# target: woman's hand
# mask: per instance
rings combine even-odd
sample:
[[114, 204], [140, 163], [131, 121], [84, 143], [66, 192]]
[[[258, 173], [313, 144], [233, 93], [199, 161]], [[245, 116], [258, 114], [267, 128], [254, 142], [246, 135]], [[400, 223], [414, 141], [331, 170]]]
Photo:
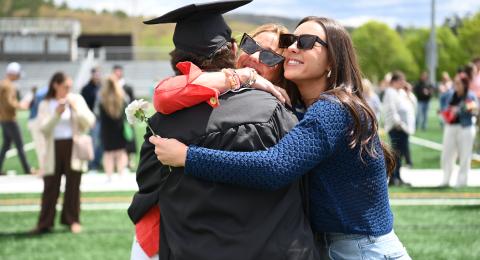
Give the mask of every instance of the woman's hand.
[[257, 78], [255, 82], [252, 86], [256, 89], [262, 90], [270, 93], [283, 103], [286, 103], [291, 106], [291, 102], [286, 91], [282, 88], [276, 86], [266, 79], [259, 75], [257, 75]]
[[[259, 90], [265, 91], [270, 93], [283, 103], [287, 103], [288, 105], [292, 105], [289, 97], [285, 90], [273, 84], [268, 80], [261, 76], [257, 74], [256, 77], [255, 83], [250, 87], [252, 87]], [[241, 69], [237, 69], [235, 70], [238, 74], [242, 83], [243, 83], [247, 82], [250, 76], [252, 68], [243, 68]]]
[[59, 99], [58, 104], [55, 110], [58, 116], [61, 116], [66, 109], [66, 100], [60, 100]]
[[162, 138], [158, 136], [151, 136], [149, 139], [150, 142], [155, 145], [155, 154], [157, 155], [157, 159], [164, 165], [167, 165], [175, 167], [184, 167], [186, 160], [188, 147], [175, 139]]

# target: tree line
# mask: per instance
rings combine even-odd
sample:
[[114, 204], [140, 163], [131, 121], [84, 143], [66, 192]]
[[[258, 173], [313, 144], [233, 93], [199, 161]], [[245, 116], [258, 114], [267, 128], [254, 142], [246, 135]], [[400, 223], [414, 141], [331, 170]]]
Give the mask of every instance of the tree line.
[[[383, 23], [375, 21], [371, 21], [355, 29], [351, 33], [363, 72], [366, 77], [374, 81], [378, 81], [382, 79], [386, 73], [396, 70], [400, 70], [404, 71], [409, 80], [416, 80], [422, 71], [426, 71], [427, 67], [425, 59], [426, 55], [426, 48], [429, 38], [430, 30], [421, 28], [408, 28], [404, 29], [399, 27], [395, 30]], [[465, 64], [475, 57], [480, 57], [480, 11], [473, 15], [459, 19], [457, 16], [452, 24], [452, 19], [447, 19], [443, 25], [436, 28], [436, 39], [438, 55], [437, 79], [439, 79], [443, 70], [453, 75], [458, 67]]]

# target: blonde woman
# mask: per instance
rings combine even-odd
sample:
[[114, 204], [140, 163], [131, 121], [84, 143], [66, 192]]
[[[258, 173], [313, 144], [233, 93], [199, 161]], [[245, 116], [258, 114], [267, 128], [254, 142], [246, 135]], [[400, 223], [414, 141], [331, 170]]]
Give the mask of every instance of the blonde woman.
[[370, 80], [366, 79], [362, 79], [362, 83], [364, 88], [364, 96], [366, 101], [373, 111], [376, 117], [377, 121], [381, 120], [380, 119], [381, 113], [381, 107], [382, 105], [379, 97], [374, 90], [374, 87]]
[[50, 232], [54, 224], [57, 200], [60, 193], [60, 187], [62, 174], [66, 177], [65, 189], [61, 219], [61, 223], [70, 227], [72, 234], [81, 232], [80, 218], [80, 191], [81, 173], [86, 171], [88, 167], [88, 162], [80, 159], [78, 155], [73, 150], [73, 138], [78, 135], [89, 131], [94, 126], [95, 118], [81, 95], [70, 93], [72, 79], [62, 72], [56, 72], [51, 79], [45, 99], [40, 104], [37, 119], [37, 124], [45, 140], [45, 144], [41, 159], [44, 165], [44, 187], [41, 204], [41, 210], [37, 226], [31, 233], [38, 234]]
[[[241, 38], [235, 72], [242, 79], [250, 77], [251, 68], [253, 68], [260, 76], [254, 84], [256, 88], [264, 90], [275, 88], [270, 91], [282, 101], [287, 97], [285, 90], [294, 102], [299, 98], [299, 91], [287, 80], [283, 76], [283, 64], [284, 58], [281, 56], [285, 50], [278, 48], [278, 44], [279, 34], [288, 33], [288, 29], [281, 25], [269, 23], [259, 27], [249, 34], [244, 34]], [[168, 102], [153, 102], [157, 111], [163, 114], [170, 114], [176, 111], [207, 101], [210, 105], [215, 106], [216, 102], [210, 103], [211, 100], [217, 97], [213, 94], [200, 95], [194, 91], [188, 91], [195, 88], [195, 85], [207, 86], [223, 93], [229, 89], [225, 85], [226, 77], [223, 72], [203, 72], [195, 79], [191, 83], [183, 81], [183, 76], [172, 77], [159, 83], [156, 88], [155, 95], [158, 95], [169, 100]], [[180, 61], [177, 59], [171, 59], [172, 68], [176, 69], [176, 64]], [[169, 87], [176, 88], [173, 92]], [[176, 74], [181, 74], [178, 70]], [[175, 98], [167, 98], [170, 96]]]
[[128, 163], [128, 158], [126, 150], [126, 146], [127, 142], [123, 134], [124, 121], [125, 93], [114, 76], [107, 78], [106, 84], [104, 84], [100, 90], [99, 113], [99, 117], [101, 124], [101, 136], [104, 150], [103, 159], [103, 166], [107, 175], [108, 181], [111, 181], [112, 174], [115, 170], [121, 174], [124, 172]]

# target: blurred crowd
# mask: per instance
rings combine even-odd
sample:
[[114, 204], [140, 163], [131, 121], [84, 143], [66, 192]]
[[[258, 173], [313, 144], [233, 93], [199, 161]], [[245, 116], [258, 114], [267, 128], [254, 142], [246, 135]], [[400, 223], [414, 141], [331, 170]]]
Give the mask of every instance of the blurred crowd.
[[[99, 67], [91, 68], [91, 76], [88, 82], [82, 88], [80, 92], [90, 111], [96, 115], [96, 121], [90, 132], [94, 149], [94, 158], [89, 163], [88, 168], [92, 173], [103, 169], [110, 177], [113, 172], [124, 174], [135, 167], [135, 160], [136, 146], [134, 136], [134, 129], [124, 122], [123, 108], [135, 98], [133, 87], [125, 83], [123, 66], [114, 65], [111, 74], [103, 78]], [[35, 86], [21, 98], [15, 83], [23, 74], [20, 63], [13, 62], [8, 64], [5, 77], [1, 82], [0, 89], [1, 93], [0, 112], [0, 120], [2, 127], [3, 139], [0, 157], [0, 176], [7, 173], [2, 169], [6, 153], [14, 143], [25, 174], [34, 174], [43, 175], [44, 171], [42, 166], [43, 160], [41, 160], [44, 148], [44, 141], [38, 123], [38, 111], [41, 103], [47, 95], [50, 86], [46, 85], [42, 87]], [[33, 141], [39, 167], [35, 168], [31, 167], [25, 154], [24, 145], [20, 126], [17, 119], [17, 110], [29, 110], [27, 126]], [[70, 75], [64, 75], [65, 81], [57, 84], [67, 84], [70, 92], [72, 85]], [[58, 77], [58, 73], [49, 80], [52, 85]], [[115, 132], [125, 133], [120, 136], [115, 136]], [[100, 125], [106, 126], [102, 131]]]
[[[413, 167], [409, 138], [416, 130], [424, 131], [428, 130], [429, 113], [432, 112], [430, 103], [434, 97], [438, 99], [438, 110], [432, 111], [438, 115], [438, 120], [429, 124], [439, 124], [443, 131], [441, 159], [440, 164], [443, 171], [442, 186], [450, 186], [461, 187], [466, 186], [468, 174], [470, 170], [474, 147], [479, 146], [476, 133], [479, 126], [478, 112], [480, 92], [480, 58], [475, 58], [469, 63], [459, 67], [452, 77], [446, 72], [441, 73], [441, 80], [437, 83], [430, 82], [428, 72], [423, 72], [418, 80], [413, 83], [408, 82], [403, 72], [395, 71], [386, 75], [376, 88], [367, 80], [363, 83], [366, 88], [365, 97], [376, 114], [390, 140], [391, 145], [396, 154], [396, 168], [394, 174], [389, 181], [389, 185], [410, 185], [403, 181], [400, 175], [400, 169], [403, 163], [408, 168]], [[450, 180], [456, 161], [459, 165], [457, 180]]]
[[[62, 72], [54, 72], [47, 86], [39, 88], [35, 87], [20, 100], [15, 83], [22, 75], [21, 64], [14, 62], [7, 65], [6, 76], [0, 83], [0, 123], [2, 128], [3, 140], [0, 155], [0, 172], [7, 153], [13, 142], [17, 149], [19, 158], [25, 174], [31, 174], [43, 177], [44, 187], [38, 224], [31, 232], [36, 233], [49, 232], [53, 226], [56, 202], [59, 196], [61, 179], [64, 174], [66, 180], [61, 223], [70, 227], [71, 231], [75, 233], [82, 231], [79, 222], [81, 177], [83, 172], [104, 170], [106, 174], [106, 182], [112, 181], [112, 174], [116, 172], [122, 175], [129, 172], [129, 167], [134, 167], [136, 148], [134, 128], [127, 123], [124, 111], [125, 107], [134, 99], [134, 92], [132, 87], [125, 83], [122, 65], [115, 65], [106, 79], [102, 79], [100, 68], [92, 68], [90, 81], [81, 89], [80, 94], [73, 93], [72, 88], [73, 82], [70, 76]], [[29, 110], [28, 127], [35, 149], [35, 155], [38, 162], [38, 168], [31, 167], [25, 154], [22, 133], [17, 118], [17, 110]]]
[[[448, 186], [455, 162], [458, 160], [460, 168], [455, 186], [465, 186], [469, 170], [475, 143], [476, 130], [480, 124], [478, 117], [478, 99], [480, 95], [480, 58], [476, 58], [470, 63], [458, 68], [456, 74], [451, 76], [446, 72], [441, 73], [441, 80], [437, 83], [430, 82], [428, 72], [423, 72], [417, 82], [408, 82], [403, 72], [395, 71], [387, 74], [377, 85], [367, 79], [363, 80], [365, 97], [370, 105], [389, 138], [392, 148], [396, 151], [397, 166], [394, 174], [390, 180], [390, 185], [408, 185], [400, 178], [400, 170], [402, 165], [409, 168], [413, 167], [409, 138], [416, 130], [427, 131], [429, 122], [430, 103], [433, 97], [438, 98], [438, 122], [443, 130], [443, 149], [441, 159], [441, 166], [444, 172], [443, 186]], [[106, 78], [102, 78], [102, 73], [99, 67], [92, 68], [90, 81], [79, 92], [96, 119], [89, 132], [93, 149], [92, 159], [88, 163], [87, 172], [105, 171], [107, 181], [111, 181], [114, 171], [122, 175], [135, 168], [136, 148], [134, 128], [126, 123], [123, 111], [126, 105], [135, 99], [133, 87], [125, 83], [123, 66], [114, 65], [110, 74]], [[14, 143], [18, 152], [18, 158], [25, 173], [43, 176], [45, 172], [45, 138], [40, 126], [39, 107], [48, 95], [50, 89], [62, 84], [70, 92], [72, 83], [68, 75], [59, 78], [57, 73], [52, 77], [49, 85], [39, 88], [35, 87], [20, 100], [15, 83], [22, 75], [21, 64], [13, 62], [6, 67], [6, 75], [0, 84], [0, 123], [2, 128], [3, 140], [0, 155], [0, 175], [5, 175], [3, 168], [6, 153]], [[24, 144], [21, 130], [16, 117], [17, 110], [29, 110], [28, 129], [32, 137], [38, 162], [38, 168], [31, 167], [24, 150]], [[72, 138], [69, 133], [65, 136], [59, 135], [58, 139]], [[67, 113], [61, 113], [61, 118], [69, 116], [67, 101]], [[55, 128], [62, 129], [60, 124]]]

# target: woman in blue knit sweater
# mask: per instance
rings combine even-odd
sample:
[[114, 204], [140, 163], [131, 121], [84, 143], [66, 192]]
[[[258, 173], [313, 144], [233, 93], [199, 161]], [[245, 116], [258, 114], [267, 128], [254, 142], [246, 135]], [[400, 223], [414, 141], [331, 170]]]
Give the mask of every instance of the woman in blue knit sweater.
[[306, 17], [298, 25], [294, 34], [280, 35], [280, 47], [285, 49], [285, 77], [295, 83], [308, 110], [297, 126], [275, 146], [265, 151], [251, 152], [231, 152], [212, 150], [193, 146], [187, 147], [176, 140], [151, 137], [150, 141], [156, 145], [155, 151], [159, 160], [166, 165], [185, 167], [186, 174], [207, 180], [260, 189], [279, 189], [307, 173], [311, 172], [310, 195], [310, 221], [317, 238], [320, 250], [327, 259], [410, 259], [405, 249], [393, 231], [393, 216], [390, 208], [387, 187], [387, 172], [393, 169], [392, 156], [379, 140], [375, 116], [363, 97], [361, 75], [349, 34], [340, 24], [328, 18]]

